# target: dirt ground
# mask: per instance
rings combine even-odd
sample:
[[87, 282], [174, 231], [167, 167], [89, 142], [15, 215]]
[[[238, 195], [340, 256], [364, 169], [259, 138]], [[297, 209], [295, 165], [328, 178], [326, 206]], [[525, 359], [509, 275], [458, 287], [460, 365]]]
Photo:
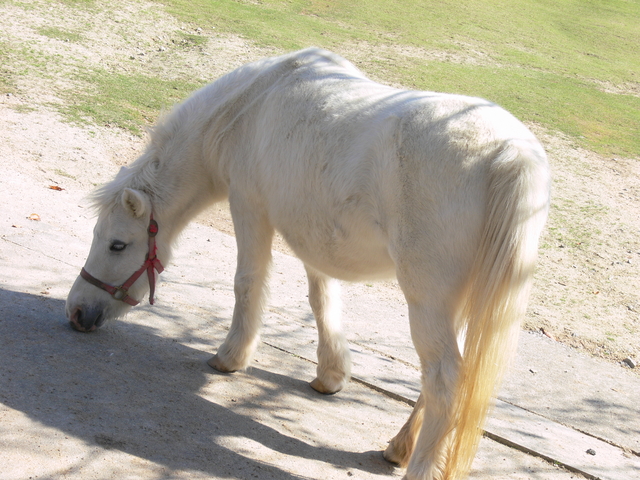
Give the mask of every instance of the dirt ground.
[[[143, 149], [145, 140], [121, 129], [100, 125], [82, 126], [90, 135], [77, 136], [77, 128], [61, 123], [60, 107], [64, 105], [62, 92], [87, 87], [77, 80], [77, 72], [89, 67], [127, 74], [146, 73], [171, 78], [191, 77], [196, 80], [212, 80], [246, 62], [279, 52], [256, 46], [241, 38], [220, 34], [205, 25], [182, 24], [155, 4], [118, 0], [109, 3], [97, 1], [91, 9], [84, 10], [63, 2], [4, 2], [0, 7], [0, 47], [5, 51], [1, 73], [12, 78], [10, 88], [0, 82], [0, 123], [3, 149], [22, 153], [26, 170], [39, 169], [44, 186], [56, 186], [67, 190], [92, 188], [110, 179], [121, 166], [133, 160]], [[605, 157], [580, 148], [572, 139], [534, 124], [528, 124], [545, 145], [554, 174], [553, 207], [541, 247], [539, 264], [532, 299], [524, 324], [525, 329], [539, 331], [560, 342], [617, 363], [628, 357], [640, 359], [640, 164], [638, 159]], [[371, 59], [385, 50], [364, 44], [344, 46], [336, 51], [354, 61], [364, 72], [373, 71]], [[220, 205], [200, 217], [199, 221], [232, 235], [233, 229], [226, 205]], [[179, 32], [207, 36], [208, 41], [194, 48], [178, 48]], [[378, 295], [401, 297], [395, 282], [381, 282], [371, 286]], [[52, 27], [71, 32], [82, 32], [80, 40], [53, 38], [41, 32]], [[108, 170], [91, 158], [98, 150], [112, 160]], [[25, 52], [44, 60], [35, 67], [19, 56]], [[57, 129], [55, 143], [41, 133]], [[455, 61], [478, 61], [474, 52]], [[279, 239], [274, 248], [287, 253], [287, 246]], [[412, 51], [394, 51], [394, 54], [418, 55]]]

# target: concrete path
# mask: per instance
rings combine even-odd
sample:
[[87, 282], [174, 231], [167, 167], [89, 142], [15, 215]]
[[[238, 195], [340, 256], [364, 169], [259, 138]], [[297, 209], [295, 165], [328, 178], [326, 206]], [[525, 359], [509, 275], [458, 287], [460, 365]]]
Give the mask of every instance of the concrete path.
[[[21, 165], [18, 157], [3, 159], [4, 173], [0, 180], [0, 455], [0, 479], [290, 479], [400, 478], [403, 472], [384, 462], [380, 453], [407, 418], [417, 394], [419, 377], [414, 353], [409, 340], [406, 307], [396, 295], [366, 284], [344, 286], [344, 317], [354, 356], [353, 381], [342, 393], [328, 397], [317, 394], [307, 384], [314, 376], [316, 331], [306, 297], [304, 272], [298, 260], [276, 253], [271, 278], [271, 299], [265, 312], [263, 342], [249, 371], [232, 375], [215, 374], [205, 363], [226, 335], [233, 306], [235, 239], [195, 223], [186, 230], [159, 286], [157, 305], [137, 307], [127, 318], [90, 335], [70, 330], [64, 316], [64, 299], [86, 256], [94, 220], [83, 198], [87, 190], [52, 191], [36, 167]], [[640, 378], [629, 371], [581, 355], [542, 336], [523, 334], [518, 357], [505, 382], [474, 465], [473, 479], [546, 479], [595, 478], [629, 480], [640, 478], [640, 410]], [[40, 220], [27, 219], [35, 212]]]

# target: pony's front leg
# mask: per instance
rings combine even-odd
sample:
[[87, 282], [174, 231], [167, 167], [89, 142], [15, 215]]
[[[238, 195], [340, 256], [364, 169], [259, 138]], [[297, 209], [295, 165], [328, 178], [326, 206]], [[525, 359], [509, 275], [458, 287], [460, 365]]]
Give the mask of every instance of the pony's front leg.
[[262, 311], [267, 289], [266, 284], [271, 257], [271, 243], [274, 231], [270, 224], [266, 221], [266, 216], [259, 216], [255, 210], [249, 209], [240, 210], [240, 208], [231, 204], [231, 209], [238, 248], [238, 264], [234, 282], [235, 304], [230, 330], [215, 356], [207, 362], [210, 366], [221, 372], [233, 372], [247, 367], [258, 344]]
[[338, 281], [324, 275], [305, 265], [309, 286], [309, 301], [317, 324], [319, 339], [317, 353], [318, 361], [317, 376], [310, 384], [313, 389], [324, 394], [332, 394], [341, 390], [349, 380], [351, 363], [349, 350], [347, 342], [342, 331], [341, 322], [340, 286]]

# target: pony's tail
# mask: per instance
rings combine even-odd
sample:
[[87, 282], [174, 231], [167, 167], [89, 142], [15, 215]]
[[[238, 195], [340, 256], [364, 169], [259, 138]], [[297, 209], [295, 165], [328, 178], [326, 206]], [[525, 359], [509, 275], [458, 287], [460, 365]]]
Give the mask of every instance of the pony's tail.
[[482, 427], [492, 401], [492, 396], [503, 375], [505, 368], [515, 353], [521, 320], [525, 312], [537, 254], [539, 236], [546, 220], [549, 204], [550, 176], [545, 154], [538, 143], [512, 141], [498, 154], [491, 167], [486, 218], [480, 246], [460, 309], [466, 334], [456, 400], [455, 418], [456, 422], [443, 472], [443, 479], [462, 479], [468, 474], [483, 431]]

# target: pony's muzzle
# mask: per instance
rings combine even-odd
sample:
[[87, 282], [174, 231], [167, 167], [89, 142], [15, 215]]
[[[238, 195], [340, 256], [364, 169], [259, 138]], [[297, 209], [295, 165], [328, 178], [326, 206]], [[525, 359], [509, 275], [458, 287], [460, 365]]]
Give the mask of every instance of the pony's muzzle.
[[101, 326], [105, 320], [104, 310], [100, 307], [91, 307], [77, 306], [71, 313], [69, 320], [71, 327], [78, 331], [85, 333], [92, 332]]

